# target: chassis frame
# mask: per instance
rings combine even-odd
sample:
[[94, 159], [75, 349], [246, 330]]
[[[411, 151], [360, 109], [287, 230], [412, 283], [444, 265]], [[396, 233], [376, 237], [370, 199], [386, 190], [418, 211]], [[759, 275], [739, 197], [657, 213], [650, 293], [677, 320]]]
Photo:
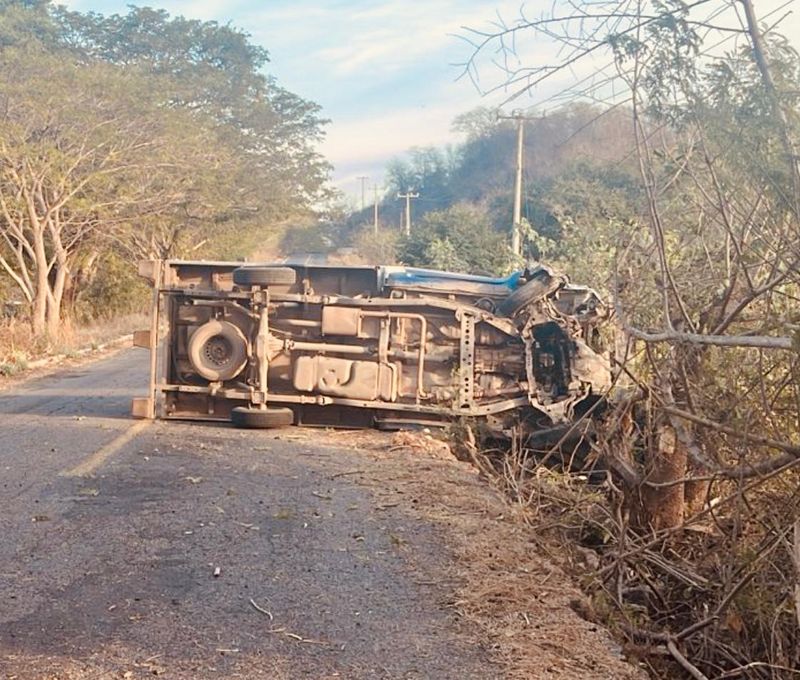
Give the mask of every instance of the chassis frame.
[[[523, 420], [534, 430], [573, 420], [599, 400], [611, 381], [603, 356], [591, 347], [605, 310], [596, 294], [541, 266], [499, 280], [399, 267], [343, 267], [300, 265], [252, 265], [235, 262], [143, 261], [138, 271], [153, 287], [150, 329], [134, 333], [134, 344], [150, 351], [148, 395], [133, 401], [134, 417], [228, 421], [241, 410], [291, 409], [293, 423], [325, 426], [398, 428], [411, 425], [436, 426], [464, 417], [482, 419], [492, 430], [503, 431]], [[204, 358], [190, 357], [193, 336], [211, 321], [233, 325], [242, 332], [244, 360], [236, 374], [215, 379], [198, 375]], [[295, 282], [270, 285], [236, 285], [236, 275], [243, 270], [293, 270]], [[204, 347], [209, 358], [224, 343], [217, 339], [215, 347]], [[522, 293], [520, 304], [509, 308], [507, 302]], [[225, 341], [238, 345], [238, 334]]]

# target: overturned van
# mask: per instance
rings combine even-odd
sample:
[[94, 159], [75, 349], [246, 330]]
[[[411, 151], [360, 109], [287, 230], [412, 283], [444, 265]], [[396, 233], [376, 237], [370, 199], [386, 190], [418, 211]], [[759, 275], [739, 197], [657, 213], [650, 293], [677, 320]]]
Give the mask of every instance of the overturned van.
[[133, 413], [140, 417], [231, 421], [240, 427], [267, 428], [296, 424], [350, 427], [400, 428], [413, 425], [436, 426], [463, 417], [482, 419], [491, 430], [502, 431], [521, 421], [536, 429], [572, 421], [596, 404], [610, 387], [610, 372], [598, 346], [598, 325], [605, 317], [605, 308], [594, 290], [570, 284], [565, 277], [540, 264], [500, 279], [396, 266], [354, 267], [299, 265], [261, 265], [224, 262], [150, 261], [141, 263], [140, 272], [154, 287], [151, 328], [135, 334], [135, 345], [150, 349], [150, 394], [133, 402]]

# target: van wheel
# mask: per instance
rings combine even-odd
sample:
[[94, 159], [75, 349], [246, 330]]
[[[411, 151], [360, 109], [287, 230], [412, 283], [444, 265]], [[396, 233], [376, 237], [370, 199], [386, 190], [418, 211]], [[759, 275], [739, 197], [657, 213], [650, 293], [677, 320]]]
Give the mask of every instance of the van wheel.
[[517, 312], [527, 305], [545, 297], [561, 287], [566, 281], [561, 277], [552, 277], [547, 271], [537, 272], [537, 276], [519, 287], [497, 305], [496, 314], [510, 318], [514, 317]]
[[289, 408], [284, 407], [261, 409], [250, 407], [235, 407], [231, 412], [231, 423], [237, 427], [251, 429], [268, 429], [284, 427], [292, 425], [294, 421], [294, 416], [293, 411]]

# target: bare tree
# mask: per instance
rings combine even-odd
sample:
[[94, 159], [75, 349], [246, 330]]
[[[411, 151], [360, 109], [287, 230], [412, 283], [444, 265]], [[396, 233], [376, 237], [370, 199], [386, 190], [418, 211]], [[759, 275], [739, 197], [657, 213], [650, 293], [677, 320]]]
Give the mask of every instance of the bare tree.
[[207, 229], [211, 217], [241, 201], [233, 186], [239, 165], [232, 151], [222, 151], [209, 127], [199, 117], [162, 107], [148, 94], [145, 82], [101, 64], [75, 69], [41, 53], [5, 56], [0, 133], [0, 266], [30, 304], [33, 332], [55, 337], [59, 329], [64, 299], [80, 264], [85, 270], [101, 252], [115, 246], [134, 260], [139, 257], [163, 257], [175, 254], [184, 235], [199, 227]]
[[[796, 284], [798, 269], [798, 165], [787, 106], [793, 105], [773, 75], [765, 38], [749, 1], [732, 3], [703, 0], [688, 5], [681, 2], [637, 4], [614, 2], [556, 5], [551, 12], [534, 19], [523, 15], [513, 23], [500, 22], [490, 31], [468, 31], [465, 36], [475, 48], [463, 71], [478, 81], [487, 51], [492, 53], [491, 65], [501, 65], [501, 79], [487, 91], [507, 88], [511, 101], [581, 65], [591, 74], [557, 94], [562, 99], [605, 101], [608, 112], [623, 106], [631, 113], [646, 220], [628, 235], [628, 247], [620, 251], [618, 267], [644, 280], [626, 282], [618, 270], [614, 287], [616, 314], [628, 336], [654, 347], [657, 362], [652, 366], [663, 407], [672, 408], [670, 421], [685, 411], [694, 412], [690, 384], [702, 373], [707, 347], [791, 351], [796, 347], [792, 327], [776, 312]], [[528, 66], [520, 59], [525, 39], [546, 39], [561, 46], [558, 61]], [[703, 469], [709, 464], [691, 435], [695, 424], [686, 419], [678, 429], [678, 447], [688, 451], [690, 462]], [[797, 74], [796, 56], [776, 39], [773, 45], [784, 81]], [[783, 157], [767, 150], [771, 138], [781, 141]], [[742, 129], [762, 131], [751, 141], [742, 141]], [[636, 289], [638, 300], [623, 299], [621, 288]]]
[[[637, 213], [617, 216], [620, 226], [610, 290], [627, 352], [616, 360], [620, 376], [632, 385], [594, 444], [624, 489], [626, 514], [605, 515], [618, 540], [601, 585], [627, 617], [627, 586], [645, 591], [653, 618], [674, 632], [644, 632], [630, 625], [632, 636], [666, 645], [668, 653], [693, 677], [787, 677], [799, 661], [795, 619], [783, 616], [787, 578], [794, 570], [793, 528], [797, 520], [800, 404], [798, 385], [798, 300], [800, 296], [800, 189], [797, 148], [800, 60], [794, 48], [774, 30], [781, 13], [758, 18], [750, 0], [670, 2], [557, 3], [546, 14], [498, 23], [489, 30], [465, 32], [473, 50], [463, 73], [482, 84], [492, 72], [500, 75], [484, 91], [507, 90], [507, 101], [529, 95], [538, 107], [554, 101], [591, 101], [630, 115], [641, 200]], [[558, 47], [552, 61], [525, 62], [526, 46], [534, 40]], [[707, 539], [690, 542], [683, 527], [708, 527]], [[751, 599], [747, 612], [739, 604], [746, 592]], [[549, 83], [550, 93], [536, 96]]]

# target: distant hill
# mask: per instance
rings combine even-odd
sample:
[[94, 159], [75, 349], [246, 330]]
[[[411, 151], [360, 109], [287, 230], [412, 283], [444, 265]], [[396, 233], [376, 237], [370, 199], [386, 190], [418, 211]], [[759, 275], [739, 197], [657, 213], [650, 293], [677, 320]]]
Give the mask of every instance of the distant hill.
[[[441, 210], [462, 203], [477, 205], [489, 212], [492, 222], [497, 229], [506, 229], [511, 222], [516, 148], [516, 122], [498, 119], [492, 110], [480, 108], [458, 117], [453, 124], [454, 129], [465, 134], [467, 140], [459, 146], [412, 148], [405, 158], [394, 159], [387, 167], [387, 189], [379, 204], [380, 223], [391, 228], [402, 224], [404, 204], [396, 195], [411, 190], [420, 194], [412, 203], [412, 216], [415, 221], [428, 212]], [[606, 168], [626, 174], [634, 171], [631, 160], [633, 144], [628, 113], [621, 110], [604, 110], [589, 104], [574, 104], [526, 122], [524, 134], [524, 215], [532, 222], [547, 221], [547, 207], [542, 199], [556, 178], [580, 165], [597, 169]], [[373, 222], [373, 205], [344, 217], [334, 225], [338, 240], [345, 244], [362, 226]]]

